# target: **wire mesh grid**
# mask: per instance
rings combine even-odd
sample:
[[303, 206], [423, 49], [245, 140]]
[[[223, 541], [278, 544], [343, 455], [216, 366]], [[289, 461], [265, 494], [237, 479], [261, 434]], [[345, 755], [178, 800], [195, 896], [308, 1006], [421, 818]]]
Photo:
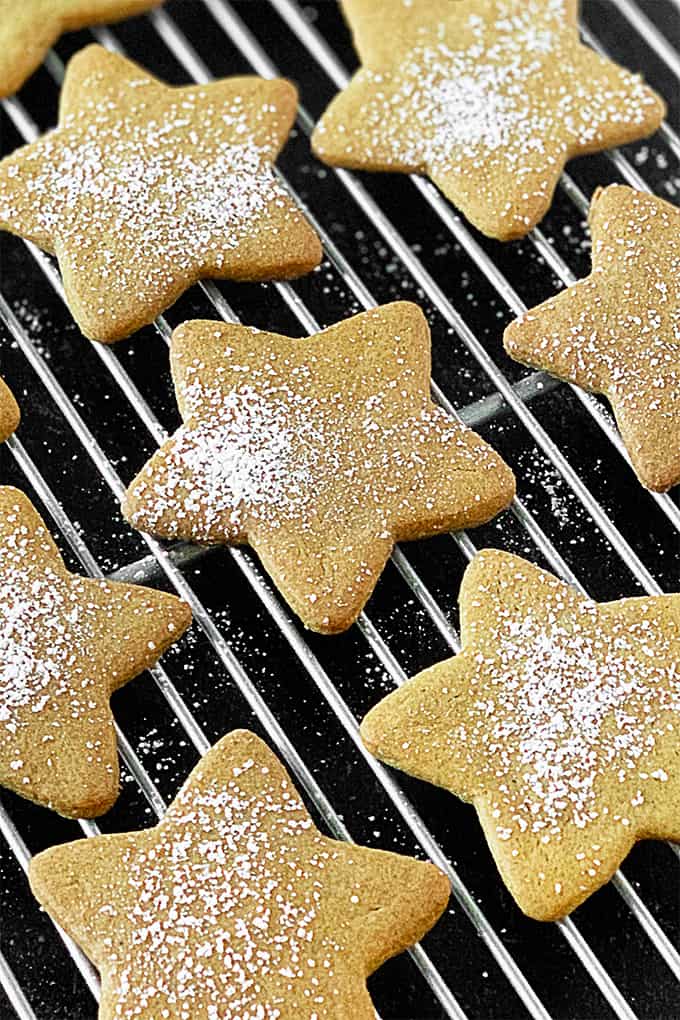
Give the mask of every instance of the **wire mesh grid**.
[[[200, 284], [135, 339], [110, 348], [84, 342], [69, 317], [54, 262], [30, 244], [3, 237], [0, 312], [2, 370], [24, 407], [23, 427], [0, 451], [1, 478], [26, 490], [46, 515], [70, 565], [87, 573], [143, 581], [178, 592], [194, 609], [194, 628], [162, 663], [113, 697], [124, 777], [120, 801], [101, 822], [70, 823], [3, 792], [0, 806], [0, 1016], [79, 1020], [96, 1016], [98, 975], [76, 946], [40, 912], [23, 877], [31, 854], [63, 840], [153, 824], [199, 756], [225, 731], [245, 724], [265, 737], [290, 769], [320, 825], [337, 838], [429, 857], [447, 873], [453, 888], [450, 909], [421, 945], [382, 968], [369, 984], [380, 1016], [387, 1018], [670, 1018], [680, 1014], [680, 857], [677, 846], [640, 843], [610, 884], [562, 923], [541, 926], [521, 916], [498, 879], [472, 810], [444, 793], [387, 770], [363, 750], [356, 723], [370, 706], [408, 675], [458, 649], [456, 595], [463, 570], [477, 548], [492, 545], [523, 554], [599, 599], [678, 589], [680, 510], [676, 494], [647, 494], [635, 481], [610, 414], [600, 400], [539, 373], [527, 374], [505, 357], [499, 338], [508, 319], [589, 271], [584, 216], [594, 187], [615, 180], [680, 201], [680, 56], [680, 7], [676, 0], [584, 0], [584, 40], [645, 74], [669, 101], [669, 120], [651, 141], [569, 164], [547, 219], [524, 241], [502, 246], [473, 232], [426, 179], [359, 175], [323, 167], [310, 158], [308, 137], [315, 120], [356, 63], [349, 36], [335, 2], [300, 5], [294, 0], [169, 0], [165, 7], [134, 22], [64, 37], [18, 96], [1, 104], [3, 153], [53, 125], [64, 61], [93, 36], [175, 84], [238, 73], [285, 74], [298, 82], [302, 98], [297, 127], [279, 163], [282, 181], [305, 205], [324, 243], [326, 260], [316, 273], [292, 285]], [[302, 631], [248, 550], [166, 547], [127, 528], [116, 507], [125, 485], [177, 421], [167, 366], [167, 343], [172, 326], [190, 317], [216, 317], [300, 336], [396, 296], [422, 304], [433, 327], [433, 397], [495, 445], [518, 474], [518, 497], [508, 511], [486, 527], [398, 548], [358, 624], [340, 638], [320, 638]]]

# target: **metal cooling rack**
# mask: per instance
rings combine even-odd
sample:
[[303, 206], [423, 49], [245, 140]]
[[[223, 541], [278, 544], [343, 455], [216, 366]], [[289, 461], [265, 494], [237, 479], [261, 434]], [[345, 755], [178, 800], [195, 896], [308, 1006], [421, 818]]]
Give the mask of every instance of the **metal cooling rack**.
[[[422, 945], [382, 968], [369, 984], [382, 1020], [560, 1018], [571, 1020], [667, 1020], [680, 1014], [680, 851], [667, 843], [639, 844], [610, 883], [565, 921], [543, 926], [523, 918], [500, 883], [471, 808], [442, 792], [384, 768], [363, 750], [356, 721], [387, 691], [411, 673], [458, 649], [456, 595], [464, 567], [481, 545], [501, 546], [527, 556], [599, 599], [676, 590], [680, 574], [680, 510], [676, 494], [648, 494], [637, 484], [608, 409], [597, 399], [540, 373], [527, 374], [505, 357], [500, 339], [506, 321], [589, 270], [584, 219], [593, 187], [616, 179], [680, 202], [680, 54], [679, 0], [585, 0], [582, 30], [587, 43], [644, 72], [669, 101], [669, 119], [653, 140], [569, 164], [548, 218], [524, 241], [502, 246], [473, 232], [425, 178], [353, 174], [320, 166], [309, 155], [308, 136], [316, 119], [357, 60], [335, 2], [299, 5], [293, 0], [169, 0], [165, 7], [133, 23], [64, 37], [18, 96], [1, 103], [3, 153], [53, 125], [65, 59], [94, 37], [176, 84], [236, 73], [287, 74], [301, 85], [299, 124], [280, 162], [282, 180], [303, 203], [324, 243], [326, 260], [318, 272], [291, 285], [200, 284], [135, 339], [110, 348], [83, 341], [68, 315], [54, 262], [30, 244], [3, 236], [0, 329], [1, 368], [23, 407], [23, 426], [0, 451], [0, 478], [25, 489], [51, 521], [69, 565], [91, 574], [145, 581], [177, 592], [194, 610], [193, 630], [157, 667], [114, 696], [123, 778], [120, 803], [99, 822], [70, 823], [3, 792], [0, 807], [0, 1018], [90, 1020], [96, 1016], [98, 976], [77, 947], [41, 913], [29, 893], [24, 875], [31, 854], [58, 841], [153, 824], [199, 756], [225, 731], [244, 724], [262, 733], [287, 764], [322, 827], [337, 838], [428, 856], [446, 872], [454, 888], [450, 908]], [[116, 507], [125, 485], [178, 421], [167, 370], [167, 343], [172, 327], [188, 317], [219, 317], [301, 336], [362, 309], [401, 296], [421, 302], [433, 326], [433, 396], [491, 441], [516, 470], [519, 494], [509, 511], [485, 527], [397, 549], [359, 623], [340, 638], [320, 638], [302, 631], [248, 549], [201, 551], [185, 545], [168, 548], [127, 528]]]

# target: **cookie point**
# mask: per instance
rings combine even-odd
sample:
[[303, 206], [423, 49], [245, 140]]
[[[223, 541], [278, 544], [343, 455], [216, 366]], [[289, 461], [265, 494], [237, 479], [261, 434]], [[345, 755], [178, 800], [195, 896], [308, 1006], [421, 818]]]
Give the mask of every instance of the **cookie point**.
[[378, 756], [381, 742], [381, 718], [385, 702], [385, 698], [380, 702], [371, 708], [360, 724], [359, 731], [362, 742], [368, 751], [374, 756]]

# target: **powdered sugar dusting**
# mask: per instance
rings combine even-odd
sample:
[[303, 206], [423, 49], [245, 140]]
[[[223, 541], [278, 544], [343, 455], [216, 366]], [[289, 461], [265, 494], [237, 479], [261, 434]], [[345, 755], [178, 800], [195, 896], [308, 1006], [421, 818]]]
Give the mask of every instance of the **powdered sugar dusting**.
[[27, 499], [9, 488], [0, 491], [0, 782], [69, 815], [95, 809], [100, 794], [102, 812], [113, 795], [109, 778], [115, 774], [115, 746], [108, 704], [110, 693], [138, 672], [176, 638], [188, 623], [184, 609], [135, 595], [146, 590], [73, 575], [66, 570], [46, 530]]
[[[170, 106], [163, 117], [131, 132], [125, 123], [118, 125], [105, 116], [93, 126], [81, 127], [75, 118], [34, 146], [10, 177], [26, 176], [26, 191], [35, 207], [39, 228], [50, 236], [77, 246], [84, 229], [98, 230], [98, 252], [104, 261], [118, 264], [117, 245], [141, 245], [140, 256], [151, 261], [159, 259], [166, 274], [174, 264], [181, 270], [206, 257], [212, 257], [219, 268], [224, 262], [228, 248], [235, 248], [272, 201], [281, 201], [285, 194], [276, 180], [271, 165], [264, 162], [265, 151], [248, 139], [248, 118], [237, 109], [225, 113], [216, 106], [186, 101]], [[17, 214], [10, 201], [0, 204], [0, 218], [11, 222]], [[220, 139], [220, 123], [225, 133], [243, 136], [243, 142], [237, 145]]]
[[[286, 259], [284, 230], [298, 226], [311, 236], [311, 231], [276, 177], [272, 163], [281, 142], [281, 114], [267, 96], [268, 85], [263, 83], [259, 98], [255, 85], [228, 88], [228, 82], [180, 90], [163, 87], [122, 62], [122, 68], [93, 71], [83, 87], [81, 106], [62, 117], [59, 128], [5, 160], [0, 178], [0, 220], [58, 253], [80, 295], [91, 288], [102, 304], [88, 311], [106, 321], [114, 295], [125, 294], [128, 307], [143, 307], [183, 281], [188, 284], [200, 275], [242, 273], [249, 264], [255, 276], [257, 259], [267, 259], [267, 247], [281, 243], [282, 267]], [[115, 84], [115, 98], [87, 101], [88, 87], [99, 88]], [[252, 248], [253, 237], [260, 236], [260, 249]], [[90, 293], [87, 307], [98, 299]], [[238, 254], [247, 243], [248, 256]]]
[[[250, 756], [237, 761], [228, 780], [194, 782], [181, 793], [165, 823], [138, 846], [132, 839], [123, 859], [126, 884], [124, 919], [110, 903], [100, 911], [117, 926], [119, 934], [108, 950], [116, 1017], [129, 1020], [141, 1009], [160, 1017], [171, 1014], [181, 1020], [194, 1020], [199, 1016], [238, 1020], [282, 1020], [293, 1016], [310, 1020], [342, 1014], [342, 979], [348, 948], [343, 942], [344, 923], [352, 912], [361, 909], [359, 890], [347, 875], [345, 895], [347, 916], [329, 924], [327, 883], [342, 896], [337, 880], [338, 851], [319, 836], [294, 790]], [[343, 855], [342, 868], [352, 861]], [[342, 934], [330, 935], [333, 927]]]
[[469, 597], [469, 612], [475, 614], [465, 644], [470, 663], [466, 715], [453, 723], [444, 740], [453, 754], [475, 754], [481, 788], [489, 791], [501, 841], [529, 831], [546, 843], [561, 839], [567, 825], [582, 829], [605, 817], [627, 828], [644, 801], [646, 788], [666, 779], [654, 764], [659, 750], [675, 731], [680, 713], [680, 664], [676, 630], [653, 598], [602, 606], [576, 595], [567, 585], [528, 566], [497, 570], [498, 578], [486, 577]]
[[[470, 470], [484, 462], [458, 438], [465, 433], [436, 408], [421, 408], [399, 422], [381, 425], [385, 394], [377, 393], [355, 405], [338, 391], [332, 402], [310, 395], [298, 396], [286, 384], [267, 386], [259, 393], [250, 383], [223, 394], [216, 390], [206, 396], [211, 409], [209, 416], [195, 425], [181, 428], [174, 436], [164, 462], [164, 477], [156, 483], [152, 467], [136, 492], [145, 502], [138, 519], [153, 530], [169, 509], [176, 517], [179, 532], [185, 515], [205, 522], [192, 525], [196, 539], [209, 540], [227, 513], [229, 522], [239, 533], [253, 520], [262, 520], [274, 527], [295, 520], [302, 531], [309, 530], [323, 508], [331, 502], [356, 508], [361, 503], [374, 513], [376, 534], [390, 533], [395, 504], [409, 497], [402, 480], [427, 468], [418, 446], [433, 441], [459, 448], [462, 471], [467, 460]], [[350, 428], [362, 440], [360, 461], [347, 453]], [[338, 417], [346, 422], [347, 430], [339, 426]], [[262, 379], [257, 373], [252, 381], [257, 385]]]
[[[367, 539], [389, 537], [399, 521], [411, 514], [427, 520], [429, 507], [434, 517], [441, 514], [442, 493], [448, 493], [450, 505], [455, 501], [454, 471], [484, 474], [500, 465], [495, 454], [432, 403], [414, 382], [414, 372], [397, 353], [389, 357], [390, 370], [371, 368], [373, 379], [362, 378], [361, 361], [312, 351], [305, 357], [305, 341], [300, 342], [299, 354], [286, 355], [273, 348], [267, 355], [240, 356], [221, 342], [225, 363], [216, 369], [193, 357], [182, 367], [178, 390], [186, 422], [132, 485], [132, 523], [170, 536], [187, 534], [204, 541], [242, 537], [259, 522], [275, 529], [293, 524], [301, 535], [325, 525], [337, 529], [338, 513], [349, 520], [360, 514]], [[373, 342], [357, 326], [357, 359], [364, 342], [369, 353]], [[469, 497], [471, 511], [475, 506], [475, 496]]]
[[[322, 156], [326, 145], [361, 165], [365, 163], [392, 164], [394, 169], [425, 170], [443, 185], [484, 202], [500, 216], [531, 224], [530, 206], [548, 201], [565, 157], [601, 144], [602, 132], [622, 125], [627, 130], [644, 125], [658, 102], [638, 77], [609, 63], [605, 70], [596, 56], [579, 44], [577, 28], [567, 21], [564, 0], [490, 0], [471, 9], [469, 4], [451, 4], [448, 19], [420, 24], [408, 50], [395, 52], [395, 66], [362, 67], [354, 81], [363, 98], [359, 113], [351, 105], [352, 120], [344, 121], [339, 111], [317, 127], [316, 142]], [[513, 197], [504, 207], [498, 204], [509, 194]], [[334, 138], [327, 143], [324, 135], [332, 131]]]
[[[655, 393], [666, 388], [680, 393], [680, 212], [660, 200], [630, 192], [634, 197], [627, 217], [622, 228], [615, 215], [598, 224], [593, 246], [593, 274], [580, 290], [584, 306], [579, 316], [577, 307], [567, 337], [555, 331], [547, 334], [540, 344], [541, 358], [548, 362], [574, 358], [579, 376], [593, 388], [601, 387], [603, 370], [618, 402], [638, 404], [643, 399], [650, 410], [655, 410]], [[670, 420], [671, 416], [667, 408], [664, 416]], [[614, 293], [613, 280], [619, 280]]]
[[45, 565], [36, 566], [33, 556], [35, 539], [21, 523], [17, 512], [8, 517], [9, 528], [0, 536], [0, 728], [10, 733], [28, 724], [30, 713], [39, 713], [54, 699], [65, 697], [69, 699], [69, 711], [74, 718], [87, 712], [91, 707], [88, 690], [92, 682], [80, 664], [88, 659], [84, 645], [88, 630], [87, 622], [95, 617], [96, 609], [90, 602], [89, 595], [77, 581]]
[[[500, 790], [511, 806], [512, 819], [519, 829], [557, 836], [565, 819], [582, 829], [598, 817], [602, 808], [597, 799], [602, 777], [612, 772], [624, 783], [644, 784], [640, 766], [659, 734], [673, 725], [672, 715], [680, 712], [680, 671], [672, 669], [672, 688], [668, 690], [668, 668], [663, 655], [671, 651], [658, 626], [644, 619], [632, 626], [620, 623], [606, 629], [599, 623], [597, 606], [584, 602], [575, 619], [563, 625], [552, 616], [561, 609], [559, 594], [540, 623], [531, 617], [502, 629], [493, 671], [493, 725], [483, 742], [499, 766], [521, 776], [522, 793], [516, 800], [510, 784], [501, 783]], [[475, 712], [486, 716], [491, 703], [484, 699], [475, 703]], [[484, 668], [483, 656], [476, 662]]]

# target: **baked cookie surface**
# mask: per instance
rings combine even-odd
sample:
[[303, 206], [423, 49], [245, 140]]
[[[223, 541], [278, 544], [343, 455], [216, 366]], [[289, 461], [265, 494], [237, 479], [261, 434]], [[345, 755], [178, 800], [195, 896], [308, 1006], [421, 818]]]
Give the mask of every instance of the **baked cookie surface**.
[[505, 241], [525, 235], [547, 212], [562, 169], [569, 158], [626, 143], [654, 132], [666, 113], [664, 103], [641, 79], [587, 48], [579, 41], [577, 0], [345, 0], [343, 5], [362, 65], [347, 87], [331, 102], [312, 135], [314, 152], [326, 163], [357, 169], [425, 173], [480, 231]]
[[310, 271], [322, 259], [318, 237], [278, 181], [273, 164], [288, 135], [297, 107], [297, 91], [288, 81], [247, 77], [223, 79], [206, 85], [168, 87], [125, 58], [94, 45], [79, 52], [69, 63], [61, 95], [58, 128], [0, 161], [0, 227], [28, 239], [57, 256], [70, 309], [85, 336], [105, 342], [120, 340], [155, 318], [201, 277], [256, 280], [290, 278]]
[[16, 92], [41, 63], [46, 53], [63, 32], [78, 30], [98, 23], [121, 20], [147, 11], [159, 5], [163, 0], [0, 0], [0, 98]]
[[430, 402], [430, 335], [426, 319], [416, 305], [399, 301], [356, 316], [302, 340], [211, 321], [186, 322], [172, 334], [171, 363], [183, 426], [161, 447], [129, 487], [122, 512], [135, 527], [165, 538], [181, 538], [206, 543], [247, 542], [255, 549], [282, 594], [308, 627], [326, 634], [349, 628], [369, 597], [396, 542], [486, 522], [509, 504], [515, 492], [512, 470], [481, 438]]
[[610, 878], [637, 839], [679, 839], [680, 829], [680, 595], [632, 598], [604, 604], [594, 603], [548, 573], [511, 554], [488, 549], [478, 554], [465, 572], [460, 594], [462, 652], [412, 678], [370, 711], [360, 727], [365, 746], [385, 762], [449, 790], [474, 805], [502, 878], [523, 912], [539, 920], [553, 920], [569, 913]]
[[429, 863], [331, 840], [319, 834], [283, 767], [262, 740], [246, 731], [234, 731], [222, 739], [196, 767], [159, 825], [146, 831], [82, 840], [45, 851], [31, 861], [30, 882], [37, 899], [90, 955], [103, 976], [99, 1020], [219, 1018], [225, 1020], [260, 1017], [298, 1020], [373, 1020], [375, 1013], [364, 981], [371, 972], [424, 935], [444, 911], [450, 891], [446, 877]]
[[596, 191], [591, 204], [589, 220], [592, 234], [592, 271], [590, 276], [533, 309], [507, 327], [504, 336], [505, 349], [515, 359], [608, 397], [635, 469], [643, 486], [661, 492], [680, 482], [680, 209], [661, 199], [617, 184]]
[[4, 442], [18, 427], [20, 420], [20, 412], [16, 401], [12, 393], [4, 381], [0, 376], [0, 442]]
[[36, 510], [24, 494], [10, 487], [0, 487], [0, 784], [29, 799], [70, 817], [94, 817], [108, 810], [118, 796], [118, 763], [115, 732], [109, 702], [110, 694], [156, 662], [165, 649], [180, 637], [191, 621], [190, 608], [173, 596], [149, 588], [80, 577], [69, 572]]

